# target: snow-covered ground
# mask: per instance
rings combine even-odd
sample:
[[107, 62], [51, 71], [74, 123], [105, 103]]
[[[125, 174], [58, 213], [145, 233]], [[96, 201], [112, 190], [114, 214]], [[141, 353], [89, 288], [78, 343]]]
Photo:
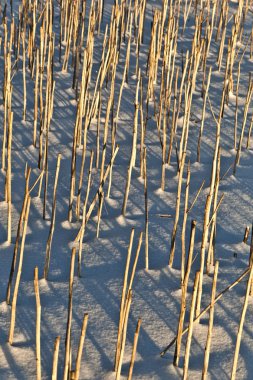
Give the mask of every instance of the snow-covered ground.
[[[31, 206], [24, 252], [24, 260], [17, 302], [17, 314], [13, 345], [8, 344], [11, 305], [7, 305], [5, 299], [19, 216], [21, 210], [25, 185], [24, 175], [26, 162], [31, 169], [31, 184], [40, 173], [38, 166], [38, 149], [32, 145], [33, 123], [34, 85], [27, 68], [27, 119], [22, 121], [23, 101], [22, 56], [20, 56], [19, 70], [13, 77], [13, 97], [12, 102], [13, 122], [12, 165], [12, 243], [6, 243], [7, 231], [7, 204], [5, 200], [5, 171], [0, 170], [0, 379], [34, 379], [36, 375], [35, 340], [35, 319], [34, 268], [38, 266], [42, 313], [41, 322], [41, 362], [43, 379], [50, 379], [55, 336], [61, 336], [58, 371], [58, 378], [63, 377], [66, 327], [67, 321], [71, 249], [81, 224], [75, 217], [69, 223], [68, 214], [72, 145], [76, 113], [75, 92], [72, 88], [73, 69], [70, 64], [67, 73], [62, 73], [62, 63], [58, 63], [59, 7], [55, 1], [55, 28], [56, 36], [54, 70], [55, 88], [54, 111], [49, 134], [49, 176], [46, 219], [42, 219], [43, 197], [39, 198], [37, 186], [32, 192]], [[126, 215], [121, 214], [129, 161], [131, 153], [136, 82], [135, 69], [135, 44], [133, 40], [131, 47], [131, 53], [128, 83], [124, 87], [116, 138], [119, 149], [113, 168], [111, 194], [104, 201], [99, 238], [96, 237], [97, 206], [88, 223], [84, 238], [82, 257], [82, 277], [78, 277], [76, 267], [73, 291], [73, 315], [71, 335], [72, 358], [74, 363], [84, 312], [89, 315], [81, 367], [80, 379], [115, 379], [114, 364], [121, 294], [128, 246], [131, 230], [135, 229], [133, 254], [137, 248], [139, 233], [145, 229], [145, 211], [144, 184], [140, 174], [139, 154], [140, 132], [138, 132], [137, 163], [133, 171]], [[179, 368], [173, 365], [174, 345], [162, 359], [159, 354], [176, 335], [181, 298], [180, 280], [181, 246], [181, 232], [187, 164], [184, 173], [179, 224], [173, 268], [168, 266], [178, 184], [177, 163], [174, 145], [171, 163], [166, 168], [165, 190], [161, 191], [161, 172], [162, 152], [151, 102], [149, 113], [152, 117], [148, 120], [146, 133], [149, 229], [149, 270], [145, 270], [145, 238], [143, 242], [133, 285], [133, 296], [127, 331], [127, 338], [122, 369], [122, 379], [127, 378], [135, 329], [138, 318], [142, 320], [133, 375], [135, 379], [181, 379], [187, 333], [183, 339]], [[226, 288], [247, 268], [249, 262], [250, 238], [246, 244], [242, 242], [245, 228], [252, 225], [253, 197], [253, 150], [246, 148], [244, 139], [241, 157], [235, 176], [231, 168], [220, 183], [218, 199], [224, 192], [224, 199], [218, 211], [215, 257], [219, 262], [217, 293]], [[201, 96], [203, 72], [199, 70], [192, 103], [186, 160], [191, 162], [190, 205], [204, 179], [206, 183], [188, 217], [186, 239], [188, 249], [191, 219], [197, 222], [194, 258], [188, 290], [186, 320], [187, 326], [194, 276], [200, 265], [200, 251], [205, 203], [209, 188], [217, 127], [208, 102], [206, 110], [200, 163], [196, 162], [197, 146], [203, 101]], [[237, 333], [244, 299], [247, 282], [246, 278], [230, 291], [216, 304], [208, 375], [212, 379], [230, 379]], [[209, 94], [214, 114], [218, 117], [225, 70], [228, 37], [231, 36], [232, 18], [238, 7], [237, 3], [229, 2], [229, 18], [223, 62], [220, 72], [216, 63], [219, 42], [215, 41], [215, 27], [207, 67], [213, 66]], [[231, 95], [229, 105], [225, 107], [221, 128], [221, 177], [234, 162], [236, 153], [233, 140], [235, 107], [235, 97]], [[249, 10], [246, 18], [239, 59], [246, 48], [241, 64], [238, 117], [238, 137], [241, 130], [249, 74], [253, 66], [250, 56], [250, 44], [246, 46], [246, 41], [251, 32], [253, 16]], [[253, 305], [251, 296], [244, 326], [237, 371], [237, 379], [251, 379], [253, 368], [253, 332], [251, 320]], [[189, 379], [201, 378], [209, 317], [208, 313], [194, 326], [189, 365]], [[46, 245], [49, 231], [56, 161], [60, 152], [62, 156], [57, 193], [56, 221], [48, 280], [43, 279]], [[161, 8], [161, 3], [147, 0], [144, 42], [140, 50], [140, 65], [144, 78], [144, 89], [147, 84], [145, 73], [150, 37], [153, 7]], [[94, 61], [91, 83], [94, 87], [101, 55], [105, 26], [109, 22], [113, 2], [105, 0], [104, 16], [100, 35], [95, 35]], [[194, 30], [194, 3], [183, 35], [179, 31], [176, 65], [181, 69], [181, 53], [190, 49]], [[96, 148], [96, 123], [94, 120], [88, 132], [87, 155], [84, 171], [84, 181], [81, 194], [83, 203], [87, 186], [90, 150]], [[122, 41], [122, 50], [116, 72], [115, 99], [117, 99], [124, 69], [126, 44]], [[210, 303], [212, 276], [204, 274], [202, 308]], [[105, 114], [110, 87], [103, 91], [100, 145], [102, 148]], [[99, 171], [93, 167], [90, 203], [99, 186]], [[4, 107], [1, 91], [0, 100], [0, 135], [2, 148]], [[247, 136], [253, 109], [251, 101], [245, 132]], [[3, 45], [0, 60], [0, 83], [3, 84]], [[155, 88], [158, 98], [162, 60], [159, 60], [158, 82]], [[77, 157], [77, 174], [80, 170], [82, 150], [80, 146]], [[180, 137], [183, 112], [181, 112], [178, 127], [178, 143]], [[110, 132], [106, 163], [110, 160], [111, 145]], [[233, 70], [236, 79], [238, 59]], [[17, 18], [18, 3], [13, 8]], [[3, 37], [3, 25], [0, 32]], [[7, 15], [10, 11], [8, 2]]]

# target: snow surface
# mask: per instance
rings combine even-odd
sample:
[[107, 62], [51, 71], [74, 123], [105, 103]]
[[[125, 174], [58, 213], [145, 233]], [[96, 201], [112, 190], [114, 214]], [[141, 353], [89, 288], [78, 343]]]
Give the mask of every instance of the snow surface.
[[[49, 186], [46, 221], [42, 217], [43, 199], [37, 197], [37, 188], [33, 191], [24, 256], [24, 262], [17, 304], [17, 316], [13, 346], [7, 342], [10, 319], [10, 306], [6, 306], [5, 297], [18, 220], [21, 209], [24, 190], [24, 172], [26, 162], [32, 169], [31, 184], [39, 174], [37, 167], [38, 151], [32, 145], [33, 115], [33, 82], [27, 73], [27, 122], [22, 122], [23, 97], [22, 70], [17, 71], [13, 79], [13, 109], [14, 115], [12, 161], [12, 193], [13, 207], [12, 244], [6, 244], [7, 222], [7, 206], [4, 200], [5, 172], [0, 173], [0, 378], [26, 380], [36, 378], [35, 345], [35, 299], [33, 281], [33, 269], [37, 265], [42, 279], [46, 245], [50, 223], [55, 166], [58, 153], [62, 153], [62, 158], [57, 195], [56, 223], [48, 281], [41, 279], [39, 283], [42, 309], [41, 333], [42, 379], [50, 379], [55, 336], [61, 336], [58, 373], [60, 379], [63, 374], [65, 337], [67, 318], [69, 269], [73, 241], [80, 227], [80, 222], [74, 219], [71, 224], [67, 220], [72, 141], [76, 107], [75, 94], [72, 88], [72, 67], [66, 75], [61, 72], [61, 66], [56, 58], [54, 65], [56, 82], [54, 112], [50, 130], [49, 147]], [[131, 229], [135, 227], [134, 253], [140, 231], [144, 230], [144, 194], [143, 183], [140, 179], [139, 157], [137, 153], [137, 166], [133, 171], [126, 217], [121, 214], [127, 167], [130, 158], [136, 81], [134, 76], [135, 62], [135, 46], [133, 42], [131, 52], [131, 59], [128, 85], [124, 87], [117, 136], [117, 142], [120, 148], [113, 169], [113, 178], [110, 198], [105, 199], [100, 230], [100, 237], [96, 238], [96, 211], [92, 214], [84, 238], [82, 262], [82, 278], [75, 276], [73, 295], [73, 317], [71, 337], [73, 361], [76, 355], [83, 315], [89, 312], [89, 317], [80, 375], [80, 379], [115, 379], [113, 368], [117, 334], [120, 301], [127, 250]], [[166, 168], [166, 191], [160, 190], [161, 170], [161, 149], [154, 118], [148, 121], [145, 143], [147, 148], [149, 228], [149, 251], [150, 269], [145, 271], [144, 242], [141, 251], [133, 287], [133, 298], [128, 325], [126, 346], [122, 370], [122, 379], [127, 377], [135, 328], [139, 316], [142, 321], [133, 375], [134, 379], [176, 379], [181, 378], [185, 344], [183, 343], [179, 368], [173, 366], [173, 347], [162, 359], [159, 352], [175, 337], [181, 299], [180, 282], [181, 242], [177, 238], [174, 269], [168, 267], [169, 253], [177, 187], [177, 163], [174, 149], [170, 166]], [[217, 289], [217, 294], [240, 275], [248, 265], [249, 245], [242, 242], [245, 227], [252, 224], [253, 198], [253, 149], [246, 150], [244, 142], [240, 164], [235, 177], [230, 170], [220, 185], [219, 195], [226, 194], [218, 213], [217, 228], [216, 257], [220, 262]], [[215, 139], [215, 124], [208, 103], [201, 152], [201, 164], [195, 163], [202, 103], [201, 92], [202, 72], [199, 72], [193, 100], [187, 157], [191, 162], [190, 205], [204, 178], [205, 185], [188, 218], [187, 231], [187, 247], [189, 242], [190, 222], [194, 218], [197, 222], [196, 242], [194, 254], [195, 260], [191, 273], [186, 318], [188, 322], [192, 288], [195, 271], [199, 269], [199, 257], [205, 200], [208, 190]], [[226, 379], [230, 377], [237, 332], [245, 293], [247, 277], [242, 282], [226, 294], [216, 305], [208, 376], [213, 379]], [[251, 379], [253, 370], [253, 335], [252, 322], [253, 302], [251, 297], [244, 327], [237, 372], [237, 379]], [[235, 101], [231, 95], [231, 101], [225, 111], [221, 132], [221, 177], [234, 161], [233, 136]], [[200, 379], [208, 324], [208, 312], [200, 323], [194, 326], [189, 367], [189, 379]], [[218, 48], [213, 38], [208, 65], [212, 65], [213, 69], [210, 91], [210, 97], [216, 116], [219, 108], [225, 65], [225, 59], [220, 73], [215, 62]], [[252, 69], [248, 48], [242, 61], [238, 121], [238, 128], [240, 132], [249, 73]], [[94, 84], [99, 63], [105, 27], [110, 18], [112, 2], [106, 1], [101, 36], [95, 36], [95, 62], [92, 79]], [[144, 44], [141, 48], [141, 65], [144, 69], [147, 57], [153, 6], [160, 7], [160, 2], [148, 1]], [[189, 49], [194, 29], [192, 12], [184, 35], [179, 37], [178, 65], [181, 61], [180, 52]], [[202, 308], [210, 302], [212, 276], [204, 275], [204, 283]], [[119, 91], [124, 65], [124, 54], [119, 61], [116, 79], [116, 95]], [[88, 134], [88, 151], [95, 147], [96, 130], [92, 127]], [[94, 169], [90, 200], [98, 188], [99, 172]], [[84, 171], [83, 200], [86, 189], [89, 160], [87, 157]], [[247, 13], [245, 33], [249, 31], [252, 24], [252, 13]], [[0, 54], [0, 80], [2, 86], [3, 76], [3, 52]], [[3, 109], [1, 92], [0, 131], [2, 142]], [[229, 14], [235, 13], [238, 4], [231, 2]], [[79, 170], [82, 151], [80, 147], [77, 162]], [[251, 102], [246, 131], [252, 114]], [[182, 208], [178, 234], [180, 236], [182, 221]], [[105, 90], [103, 106], [105, 111], [107, 97]], [[160, 217], [165, 213], [172, 217]], [[56, 57], [59, 50], [56, 43]]]

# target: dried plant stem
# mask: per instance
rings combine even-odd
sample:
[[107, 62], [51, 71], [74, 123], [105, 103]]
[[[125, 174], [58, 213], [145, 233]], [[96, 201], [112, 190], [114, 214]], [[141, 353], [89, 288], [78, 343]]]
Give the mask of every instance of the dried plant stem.
[[12, 134], [13, 116], [13, 112], [11, 112], [10, 116], [8, 132], [8, 138], [7, 157], [8, 157], [7, 164], [7, 171], [6, 176], [7, 194], [8, 214], [7, 237], [7, 242], [11, 244], [11, 237], [12, 217], [12, 188], [11, 184], [12, 170], [12, 163], [11, 159], [12, 153], [11, 155], [12, 147]]
[[37, 49], [36, 52], [36, 72], [34, 88], [34, 121], [33, 140], [33, 144], [35, 148], [36, 146], [37, 132], [37, 128], [38, 110], [38, 93], [39, 75], [39, 49]]
[[127, 288], [127, 284], [129, 268], [132, 250], [133, 241], [134, 235], [134, 229], [132, 229], [130, 237], [130, 242], [129, 242], [127, 258], [126, 262], [125, 269], [123, 284], [121, 299], [120, 310], [119, 320], [118, 331], [116, 349], [115, 355], [114, 370], [116, 371], [119, 359], [120, 351], [121, 339], [121, 335], [123, 319], [123, 315], [125, 304], [125, 300]]
[[212, 67], [210, 67], [209, 70], [207, 81], [205, 88], [204, 95], [202, 113], [201, 122], [199, 134], [197, 150], [197, 161], [200, 162], [200, 154], [201, 144], [201, 140], [203, 133], [205, 119], [206, 109], [206, 103], [211, 79]]
[[242, 126], [241, 133], [238, 144], [236, 156], [234, 166], [234, 174], [236, 173], [236, 169], [240, 162], [240, 158], [242, 145], [247, 118], [249, 106], [250, 104], [253, 92], [253, 81], [252, 83], [250, 79], [249, 87], [248, 85], [248, 90], [245, 103]]
[[34, 286], [36, 301], [36, 371], [37, 377], [36, 375], [37, 380], [41, 380], [41, 353], [40, 336], [41, 316], [41, 307], [39, 289], [38, 271], [38, 267], [36, 267], [34, 271]]
[[88, 322], [88, 313], [84, 314], [83, 322], [81, 332], [78, 349], [77, 354], [75, 370], [75, 380], [79, 380], [80, 373], [81, 361], [83, 349], [86, 333], [87, 326]]
[[57, 380], [57, 376], [58, 362], [59, 349], [60, 341], [60, 336], [56, 337], [54, 345], [53, 363], [52, 368], [52, 380]]
[[10, 301], [11, 287], [13, 278], [15, 270], [18, 252], [19, 243], [20, 237], [22, 230], [25, 214], [28, 198], [28, 192], [29, 182], [31, 171], [30, 167], [27, 171], [26, 176], [26, 185], [24, 197], [22, 207], [20, 214], [17, 231], [16, 237], [13, 254], [11, 267], [9, 277], [6, 294], [6, 303], [10, 305]]
[[185, 352], [185, 356], [183, 370], [183, 380], [186, 380], [188, 377], [188, 371], [190, 354], [190, 350], [192, 337], [193, 331], [193, 326], [195, 310], [196, 300], [197, 296], [197, 292], [199, 277], [199, 272], [197, 272], [195, 278], [193, 292], [191, 305], [189, 321], [189, 326], [187, 340]]
[[213, 281], [211, 298], [210, 311], [209, 321], [207, 338], [205, 350], [204, 361], [204, 363], [202, 371], [202, 380], [206, 379], [207, 375], [209, 361], [211, 342], [212, 332], [213, 328], [214, 318], [214, 305], [216, 289], [218, 273], [219, 263], [220, 262], [216, 261], [214, 270], [214, 274]]
[[186, 310], [186, 299], [189, 279], [191, 268], [194, 248], [194, 244], [196, 227], [196, 222], [192, 220], [191, 227], [191, 232], [189, 248], [188, 256], [187, 265], [183, 281], [181, 285], [182, 296], [181, 299], [181, 305], [178, 324], [176, 341], [176, 345], [174, 355], [173, 364], [178, 367], [180, 356], [181, 343], [182, 339], [184, 322]]
[[185, 155], [185, 151], [183, 154], [178, 177], [178, 185], [176, 203], [175, 216], [172, 234], [171, 239], [171, 245], [169, 261], [169, 266], [171, 267], [173, 266], [175, 251], [176, 237], [179, 219], [180, 206], [181, 198], [181, 192], [183, 175], [185, 159], [186, 153]]
[[146, 148], [144, 148], [143, 152], [144, 156], [143, 160], [144, 174], [144, 187], [145, 207], [145, 269], [148, 270], [149, 268], [149, 240], [148, 227], [149, 223], [148, 212], [148, 201], [147, 182], [147, 165], [146, 152]]
[[24, 222], [22, 238], [21, 244], [20, 251], [19, 263], [17, 273], [16, 280], [14, 288], [12, 303], [11, 308], [11, 317], [10, 324], [8, 342], [12, 345], [13, 341], [15, 325], [16, 315], [16, 311], [17, 299], [20, 281], [21, 277], [23, 262], [24, 249], [26, 236], [30, 206], [31, 199], [28, 197], [25, 214], [24, 217]]
[[138, 96], [140, 79], [138, 79], [136, 90], [135, 103], [134, 125], [133, 127], [132, 148], [131, 156], [129, 165], [128, 169], [126, 185], [122, 209], [122, 215], [125, 216], [126, 212], [127, 202], [128, 200], [131, 183], [131, 178], [132, 170], [135, 165], [136, 155], [137, 136], [138, 116], [139, 104], [138, 100]]
[[56, 196], [58, 181], [60, 168], [61, 158], [61, 154], [59, 154], [57, 160], [55, 177], [54, 190], [53, 194], [52, 211], [51, 222], [49, 234], [47, 242], [46, 251], [46, 258], [44, 268], [44, 278], [47, 279], [48, 275], [49, 268], [50, 262], [51, 250], [53, 237], [55, 225], [56, 211]]
[[210, 271], [210, 268], [214, 263], [215, 246], [216, 232], [216, 226], [217, 212], [220, 205], [223, 199], [224, 195], [224, 193], [222, 196], [220, 200], [217, 205], [219, 187], [220, 179], [220, 148], [218, 152], [217, 162], [216, 177], [214, 190], [213, 201], [213, 214], [208, 224], [209, 227], [211, 225], [210, 237], [209, 240], [209, 245], [206, 262], [206, 270], [208, 275]]
[[236, 97], [235, 114], [234, 131], [234, 148], [236, 151], [237, 141], [237, 134], [238, 116], [238, 107], [239, 93], [240, 75], [240, 62], [238, 65], [237, 79], [236, 90]]
[[251, 286], [253, 273], [253, 266], [252, 264], [250, 269], [245, 296], [244, 303], [243, 307], [240, 321], [238, 331], [234, 356], [232, 370], [231, 375], [231, 379], [233, 380], [236, 378], [236, 374], [238, 359], [240, 347], [242, 336], [244, 323], [247, 310]]
[[70, 268], [69, 287], [69, 291], [68, 312], [68, 316], [66, 332], [65, 345], [65, 355], [64, 368], [64, 372], [63, 379], [66, 380], [68, 379], [69, 374], [71, 370], [71, 358], [70, 360], [71, 354], [71, 329], [72, 319], [73, 297], [73, 290], [74, 276], [75, 258], [76, 250], [74, 247], [72, 250]]
[[119, 380], [120, 378], [124, 352], [126, 340], [126, 335], [127, 331], [128, 321], [130, 309], [132, 298], [132, 290], [130, 289], [126, 302], [126, 307], [123, 324], [122, 333], [122, 339], [120, 351], [119, 360], [116, 373], [116, 380]]
[[188, 203], [190, 187], [190, 178], [191, 174], [190, 167], [190, 162], [189, 160], [187, 170], [187, 174], [185, 190], [185, 196], [184, 209], [184, 213], [182, 226], [181, 239], [182, 247], [181, 266], [181, 284], [182, 282], [184, 277], [185, 265], [185, 237], [187, 220], [188, 214], [187, 209], [188, 211]]
[[90, 193], [91, 182], [92, 170], [93, 163], [94, 153], [95, 152], [91, 151], [90, 159], [90, 163], [89, 170], [87, 187], [85, 199], [83, 207], [83, 212], [82, 225], [81, 230], [82, 228], [81, 235], [79, 242], [78, 261], [78, 275], [80, 278], [81, 274], [81, 270], [82, 254], [82, 246], [83, 238], [85, 230], [86, 213], [89, 195]]
[[25, 32], [22, 33], [23, 55], [23, 99], [23, 119], [25, 122], [26, 118], [27, 103], [26, 88], [26, 63], [25, 52], [26, 54], [25, 47]]
[[136, 354], [138, 341], [141, 324], [142, 320], [140, 319], [138, 319], [138, 320], [134, 337], [134, 340], [132, 352], [130, 364], [128, 376], [128, 380], [131, 380], [132, 378], [133, 371], [135, 358]]

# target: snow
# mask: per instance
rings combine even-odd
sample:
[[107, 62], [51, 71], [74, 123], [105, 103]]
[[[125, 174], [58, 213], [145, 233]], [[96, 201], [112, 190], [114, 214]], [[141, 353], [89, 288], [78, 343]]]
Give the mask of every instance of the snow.
[[[72, 69], [69, 63], [68, 73], [62, 73], [58, 58], [58, 44], [54, 66], [55, 92], [54, 112], [49, 134], [49, 182], [46, 220], [43, 220], [43, 197], [38, 198], [38, 185], [33, 191], [25, 246], [23, 266], [17, 304], [17, 314], [13, 346], [7, 342], [10, 322], [10, 306], [5, 303], [6, 292], [20, 211], [22, 206], [25, 184], [24, 175], [26, 162], [32, 169], [31, 184], [38, 178], [38, 149], [32, 146], [33, 116], [33, 82], [27, 69], [27, 121], [22, 122], [23, 96], [22, 69], [13, 77], [13, 97], [12, 106], [14, 114], [12, 159], [12, 243], [7, 244], [7, 205], [4, 199], [5, 171], [0, 172], [0, 378], [27, 380], [36, 378], [35, 335], [35, 300], [33, 274], [36, 265], [39, 270], [39, 284], [42, 310], [41, 331], [41, 362], [43, 379], [51, 378], [54, 339], [61, 336], [58, 371], [59, 379], [63, 376], [65, 339], [67, 319], [70, 257], [74, 240], [81, 226], [81, 220], [68, 221], [68, 207], [72, 143], [76, 112], [75, 92], [72, 88]], [[138, 140], [136, 166], [133, 171], [130, 191], [125, 218], [121, 214], [128, 166], [131, 151], [136, 81], [135, 68], [135, 44], [132, 43], [128, 85], [124, 85], [116, 141], [120, 148], [113, 167], [111, 194], [108, 198], [106, 183], [99, 238], [96, 238], [97, 206], [86, 228], [82, 253], [82, 276], [78, 277], [76, 267], [73, 294], [73, 313], [71, 337], [72, 360], [75, 361], [84, 312], [89, 314], [87, 331], [82, 359], [80, 379], [115, 379], [114, 362], [122, 285], [131, 229], [135, 228], [133, 257], [137, 248], [139, 234], [145, 227], [144, 182], [140, 175], [139, 136]], [[181, 236], [184, 196], [181, 201], [180, 218], [176, 244], [175, 262], [172, 269], [168, 267], [171, 234], [174, 220], [178, 179], [176, 154], [174, 147], [170, 165], [166, 165], [166, 191], [161, 191], [161, 171], [162, 155], [155, 118], [148, 120], [146, 135], [149, 225], [149, 270], [145, 270], [145, 239], [143, 241], [133, 286], [133, 297], [127, 331], [127, 339], [122, 368], [122, 380], [127, 378], [135, 329], [139, 317], [142, 321], [133, 375], [134, 379], [177, 379], [182, 377], [186, 334], [183, 339], [179, 368], [173, 366], [174, 345], [162, 359], [159, 354], [176, 335], [181, 298], [180, 280]], [[234, 281], [248, 266], [250, 247], [250, 237], [247, 244], [242, 243], [245, 226], [252, 224], [253, 198], [252, 149], [245, 149], [246, 138], [235, 176], [232, 169], [220, 183], [219, 196], [226, 194], [217, 215], [216, 259], [220, 262], [217, 287], [217, 294]], [[200, 264], [200, 249], [205, 202], [209, 189], [216, 130], [209, 103], [207, 107], [201, 149], [201, 163], [196, 162], [197, 142], [203, 101], [201, 97], [202, 71], [199, 71], [193, 101], [186, 162], [191, 161], [190, 206], [204, 178], [205, 185], [188, 217], [185, 245], [188, 249], [191, 219], [197, 220], [194, 260], [188, 290], [186, 320], [188, 324], [193, 281]], [[212, 379], [230, 379], [236, 337], [248, 278], [244, 280], [225, 295], [216, 305], [208, 376]], [[221, 131], [221, 177], [234, 161], [233, 135], [235, 103], [235, 93], [230, 93], [229, 106], [225, 108]], [[244, 326], [236, 379], [250, 379], [253, 369], [252, 350], [253, 332], [251, 318], [253, 310], [253, 301], [251, 296]], [[208, 324], [208, 313], [194, 326], [189, 367], [189, 379], [197, 379], [201, 377]], [[60, 152], [62, 157], [57, 194], [56, 222], [53, 240], [48, 280], [43, 279], [46, 245], [49, 232], [56, 160]], [[220, 73], [215, 68], [218, 45], [214, 32], [208, 64], [213, 66], [209, 95], [217, 118], [225, 69], [225, 53]], [[247, 48], [242, 62], [238, 114], [238, 137], [240, 132], [248, 83], [248, 74], [252, 69]], [[95, 35], [94, 66], [92, 80], [94, 85], [100, 61], [105, 26], [110, 20], [112, 1], [106, 1], [101, 36]], [[141, 48], [140, 63], [144, 74], [147, 57], [153, 6], [161, 6], [161, 2], [148, 1], [144, 44]], [[189, 49], [194, 31], [194, 12], [190, 12], [190, 17], [184, 35], [179, 37], [178, 52]], [[212, 277], [204, 275], [202, 308], [210, 303]], [[96, 148], [96, 121], [92, 122], [88, 135], [87, 152]], [[93, 168], [90, 202], [99, 186], [99, 170]], [[83, 202], [86, 191], [90, 153], [87, 153], [84, 171], [84, 181], [81, 196]], [[116, 98], [119, 92], [125, 59], [120, 59], [117, 71]], [[252, 13], [248, 13], [245, 22], [245, 33], [249, 33], [252, 26]], [[0, 141], [2, 141], [4, 108], [0, 106]], [[3, 84], [3, 51], [0, 57], [0, 83]], [[104, 91], [102, 126], [109, 92]], [[230, 5], [229, 17], [237, 10], [237, 2], [233, 0]], [[77, 157], [77, 174], [80, 170], [82, 150], [80, 146]], [[178, 121], [178, 144], [183, 124], [183, 114]], [[251, 101], [245, 136], [253, 110]], [[100, 148], [103, 143], [103, 128], [100, 129]], [[182, 188], [184, 194], [186, 174], [186, 168]], [[181, 59], [179, 53], [177, 63], [181, 68]], [[231, 32], [230, 21], [226, 41]], [[110, 143], [106, 160], [110, 159]], [[150, 116], [154, 106], [150, 101]], [[57, 5], [55, 18], [60, 15]], [[18, 4], [14, 4], [16, 18]], [[0, 26], [0, 37], [4, 32]], [[237, 47], [245, 46], [238, 42]]]

